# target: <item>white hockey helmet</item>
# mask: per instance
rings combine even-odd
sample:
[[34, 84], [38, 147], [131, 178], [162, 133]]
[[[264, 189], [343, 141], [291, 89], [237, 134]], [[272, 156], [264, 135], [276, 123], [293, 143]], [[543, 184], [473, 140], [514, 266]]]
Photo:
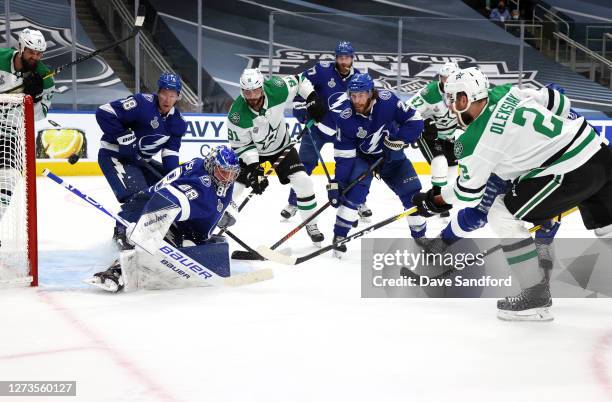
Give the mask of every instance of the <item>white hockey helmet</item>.
[[447, 62], [440, 68], [439, 72], [439, 76], [442, 77], [448, 77], [459, 70], [461, 70], [456, 62]]
[[262, 87], [264, 82], [264, 78], [261, 72], [256, 68], [250, 68], [244, 70], [240, 78], [240, 86], [242, 90], [253, 90]]
[[476, 67], [471, 67], [459, 70], [448, 77], [444, 89], [448, 105], [454, 104], [457, 98], [457, 94], [462, 92], [466, 94], [468, 99], [468, 104], [466, 109], [457, 112], [461, 112], [467, 110], [471, 104], [471, 103], [488, 97], [489, 83], [488, 79], [482, 71]]
[[27, 28], [20, 32], [19, 37], [19, 51], [22, 52], [26, 48], [41, 52], [45, 52], [47, 45], [45, 39], [42, 33], [38, 30], [37, 30]]

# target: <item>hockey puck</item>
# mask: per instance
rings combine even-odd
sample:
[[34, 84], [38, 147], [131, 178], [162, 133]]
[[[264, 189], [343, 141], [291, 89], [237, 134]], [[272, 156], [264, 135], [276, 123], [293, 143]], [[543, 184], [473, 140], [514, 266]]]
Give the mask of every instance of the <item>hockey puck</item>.
[[74, 153], [68, 158], [68, 162], [73, 165], [77, 163], [79, 159], [79, 156], [75, 153]]

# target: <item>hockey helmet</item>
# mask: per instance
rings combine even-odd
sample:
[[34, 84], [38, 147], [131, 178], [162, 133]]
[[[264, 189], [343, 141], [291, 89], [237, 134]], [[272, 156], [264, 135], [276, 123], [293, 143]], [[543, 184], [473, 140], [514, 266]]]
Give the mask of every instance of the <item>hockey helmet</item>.
[[369, 74], [365, 73], [361, 73], [359, 74], [355, 74], [350, 80], [347, 85], [347, 87], [349, 94], [353, 92], [366, 92], [374, 90], [374, 82], [372, 78]]
[[19, 51], [22, 52], [26, 47], [35, 51], [44, 52], [47, 46], [45, 39], [42, 33], [38, 30], [26, 28], [20, 32], [19, 37]]
[[351, 43], [347, 41], [342, 41], [337, 44], [335, 51], [335, 55], [336, 57], [341, 56], [354, 56], [354, 51], [353, 47]]
[[263, 86], [264, 80], [263, 74], [256, 68], [251, 68], [249, 69], [245, 69], [242, 74], [240, 78], [240, 86], [242, 90], [254, 90]]
[[157, 82], [158, 89], [166, 89], [173, 90], [180, 94], [182, 87], [180, 77], [176, 74], [168, 72], [163, 72], [160, 76]]
[[461, 70], [456, 62], [447, 62], [440, 68], [439, 72], [439, 76], [442, 77], [448, 77], [459, 70]]
[[212, 149], [205, 158], [205, 168], [210, 175], [217, 186], [217, 187], [226, 188], [230, 186], [237, 178], [240, 171], [239, 159], [232, 149], [224, 145]]
[[479, 69], [475, 67], [470, 67], [458, 71], [448, 77], [444, 88], [446, 101], [448, 105], [454, 104], [457, 98], [457, 93], [466, 93], [468, 100], [468, 104], [464, 110], [456, 110], [460, 113], [466, 110], [470, 107], [471, 103], [488, 97], [489, 83], [488, 79], [484, 73]]

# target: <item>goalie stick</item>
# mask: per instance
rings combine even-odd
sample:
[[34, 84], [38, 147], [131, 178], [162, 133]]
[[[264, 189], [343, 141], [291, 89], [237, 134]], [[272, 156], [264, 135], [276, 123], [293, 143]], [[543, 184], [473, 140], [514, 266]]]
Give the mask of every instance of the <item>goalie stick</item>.
[[417, 207], [412, 207], [400, 213], [361, 230], [335, 243], [329, 245], [316, 251], [301, 257], [297, 257], [283, 254], [270, 248], [263, 246], [258, 247], [257, 250], [260, 254], [269, 260], [289, 265], [296, 265], [304, 262], [333, 249], [333, 248], [370, 233], [378, 229], [402, 218], [406, 216], [411, 215], [417, 211]]
[[[307, 122], [305, 126], [297, 136], [295, 140], [290, 142], [284, 149], [281, 154], [274, 163], [271, 168], [264, 174], [264, 178], [267, 178], [280, 164], [297, 143], [301, 140], [302, 137], [310, 127], [315, 123], [312, 119]], [[254, 195], [252, 190], [245, 198], [237, 208], [238, 212], [240, 212]], [[225, 231], [226, 230], [222, 230], [216, 234], [222, 236]]]
[[[400, 270], [400, 275], [407, 278], [413, 278], [418, 282], [422, 276], [422, 275], [416, 273], [412, 270], [406, 267], [402, 267]], [[458, 270], [453, 267], [449, 267], [451, 268], [435, 276], [430, 278], [433, 279], [445, 278], [458, 271]], [[576, 206], [558, 215], [552, 220], [555, 222], [560, 222], [562, 218], [578, 210]], [[502, 244], [498, 244], [486, 250], [482, 254], [482, 258], [483, 258], [502, 249]], [[530, 228], [528, 233], [536, 233], [543, 226], [539, 224]]]
[[[268, 249], [274, 250], [298, 232], [304, 227], [312, 221], [332, 204], [328, 201], [305, 220], [280, 239]], [[383, 162], [384, 158], [381, 157], [374, 162], [369, 168], [353, 181], [342, 191], [341, 195], [343, 196], [357, 184], [368, 176]], [[254, 254], [248, 251], [235, 251], [231, 254], [233, 259], [246, 260], [251, 260], [256, 259], [257, 255]]]
[[[273, 278], [273, 273], [271, 269], [264, 269], [235, 275], [228, 277], [222, 277], [217, 274], [178, 250], [164, 240], [158, 250], [162, 255], [160, 258], [171, 265], [173, 263], [182, 268], [191, 271], [188, 280], [194, 280], [209, 284], [213, 286], [238, 286], [261, 281]], [[99, 203], [47, 169], [45, 169], [42, 174], [77, 196], [126, 227], [128, 227], [129, 222], [116, 214], [108, 211]], [[172, 267], [162, 263], [170, 270], [174, 271]]]
[[[138, 10], [134, 23], [134, 27], [128, 36], [122, 38], [102, 48], [93, 51], [54, 69], [41, 78], [44, 79], [55, 76], [65, 69], [72, 66], [92, 58], [103, 52], [113, 48], [124, 42], [128, 41], [137, 35], [141, 30], [145, 20], [145, 9], [144, 5], [141, 5]], [[22, 83], [1, 93], [11, 93], [20, 90], [25, 86]]]

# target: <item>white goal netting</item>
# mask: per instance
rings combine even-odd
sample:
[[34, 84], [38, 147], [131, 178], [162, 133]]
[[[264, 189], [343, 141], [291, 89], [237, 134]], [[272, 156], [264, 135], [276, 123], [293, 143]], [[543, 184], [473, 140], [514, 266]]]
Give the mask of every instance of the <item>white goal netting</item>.
[[29, 173], [29, 169], [35, 169], [35, 166], [29, 166], [28, 159], [33, 160], [35, 150], [31, 149], [34, 145], [32, 106], [30, 98], [20, 94], [0, 94], [0, 286], [28, 285], [37, 280], [36, 271], [36, 259], [32, 257], [32, 252], [36, 250], [36, 245], [31, 243], [31, 235], [30, 231], [35, 230], [35, 205], [30, 205], [31, 200], [36, 198], [29, 196], [29, 192], [35, 192], [35, 182], [31, 183], [33, 175]]

